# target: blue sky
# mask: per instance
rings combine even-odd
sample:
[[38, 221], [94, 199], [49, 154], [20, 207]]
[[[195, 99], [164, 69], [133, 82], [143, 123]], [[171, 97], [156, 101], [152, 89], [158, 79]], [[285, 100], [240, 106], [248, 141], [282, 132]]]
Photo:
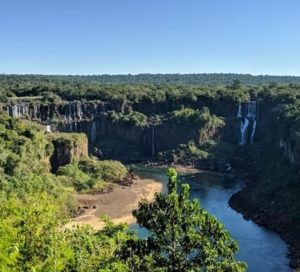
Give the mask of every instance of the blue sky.
[[300, 75], [300, 0], [294, 0], [105, 0], [0, 0], [0, 73], [78, 74], [86, 74], [169, 73], [181, 73], [224, 72], [284, 75]]

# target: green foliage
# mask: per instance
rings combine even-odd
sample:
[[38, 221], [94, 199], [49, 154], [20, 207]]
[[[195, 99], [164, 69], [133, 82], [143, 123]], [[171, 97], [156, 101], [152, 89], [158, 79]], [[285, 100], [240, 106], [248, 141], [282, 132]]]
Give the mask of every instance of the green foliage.
[[[37, 84], [43, 83], [43, 85], [56, 85], [63, 86], [67, 84], [67, 83], [76, 85], [77, 84], [99, 83], [106, 84], [163, 84], [182, 84], [205, 85], [229, 85], [237, 81], [249, 85], [259, 85], [273, 83], [284, 84], [288, 84], [292, 83], [296, 84], [300, 84], [300, 78], [293, 76], [271, 76], [265, 75], [255, 76], [247, 74], [223, 74], [212, 73], [208, 74], [202, 73], [204, 74], [154, 74], [122, 75], [91, 75], [85, 76], [41, 75], [0, 75], [0, 81], [3, 85], [10, 84], [14, 84], [20, 86], [30, 86], [30, 84]], [[64, 87], [67, 91], [67, 86]]]
[[119, 183], [125, 178], [128, 172], [126, 167], [121, 163], [117, 161], [109, 160], [100, 161], [94, 158], [86, 158], [81, 160], [80, 160], [78, 164], [80, 169], [86, 173], [93, 176], [95, 178], [100, 178], [106, 181], [106, 182]]
[[0, 271], [14, 271], [19, 272], [27, 271], [48, 272], [59, 271], [121, 271], [128, 271], [126, 264], [121, 262], [117, 257], [117, 253], [124, 244], [129, 238], [133, 239], [135, 236], [127, 232], [127, 227], [123, 225], [114, 226], [108, 219], [106, 227], [103, 230], [96, 232], [90, 227], [79, 227], [72, 229], [65, 229], [64, 225], [67, 221], [65, 216], [56, 200], [44, 193], [33, 196], [28, 196], [22, 201], [18, 199], [11, 199], [0, 204]]
[[218, 144], [219, 142], [216, 136], [219, 129], [225, 126], [224, 119], [215, 115], [210, 113], [209, 109], [206, 107], [204, 107], [200, 110], [196, 110], [189, 108], [184, 108], [180, 110], [173, 111], [170, 116], [167, 122], [174, 123], [186, 127], [193, 127], [198, 130], [199, 137], [195, 140], [190, 141], [187, 143], [179, 144], [175, 149], [162, 152], [158, 153], [158, 159], [181, 164], [193, 164], [197, 161], [205, 159], [214, 158], [215, 156], [215, 149], [211, 147]]
[[101, 192], [106, 188], [111, 186], [111, 183], [118, 183], [122, 182], [125, 178], [128, 172], [126, 167], [121, 163], [117, 161], [110, 161], [108, 160], [100, 161], [96, 158], [92, 157], [92, 158], [86, 157], [88, 158], [83, 158], [70, 164], [60, 167], [57, 173], [60, 176], [68, 177], [66, 186], [67, 185], [74, 187], [76, 191], [81, 192]]
[[68, 146], [70, 148], [82, 147], [87, 147], [87, 138], [86, 134], [82, 133], [50, 133], [46, 135], [48, 142], [55, 142], [58, 144], [60, 144]]
[[177, 164], [187, 165], [188, 164], [192, 164], [197, 161], [200, 160], [206, 159], [210, 157], [211, 157], [211, 153], [210, 153], [204, 149], [198, 146], [192, 141], [191, 141], [186, 144], [181, 144], [175, 149], [169, 151], [161, 152], [158, 155], [158, 159], [163, 160], [168, 160], [169, 162], [173, 162]]
[[132, 239], [136, 238], [134, 234], [127, 232], [127, 227], [124, 225], [113, 225], [110, 220], [106, 219], [106, 225], [103, 230], [96, 232], [90, 227], [77, 228], [73, 230], [68, 230], [65, 232], [65, 236], [70, 246], [72, 253], [72, 257], [66, 266], [65, 271], [81, 271], [119, 272], [130, 271], [125, 263], [120, 260], [117, 256], [117, 253], [128, 239]]
[[52, 147], [45, 137], [44, 133], [36, 126], [30, 123], [26, 123], [9, 117], [5, 115], [0, 115], [0, 171], [0, 185], [1, 193], [5, 195], [16, 194], [20, 196], [29, 193], [33, 193], [45, 191], [56, 195], [58, 191], [62, 193], [61, 183], [49, 172], [50, 168], [49, 162], [47, 158]]
[[223, 127], [225, 124], [223, 119], [212, 114], [211, 115], [209, 109], [206, 107], [204, 107], [200, 110], [196, 110], [189, 108], [184, 108], [180, 110], [173, 111], [170, 116], [168, 121], [173, 122], [182, 125], [190, 126], [191, 125], [195, 125], [201, 127], [207, 126], [206, 127], [217, 129], [215, 128]]
[[187, 184], [181, 185], [177, 194], [177, 172], [173, 169], [169, 169], [168, 172], [169, 179], [167, 195], [157, 194], [154, 203], [143, 202], [139, 204], [139, 208], [133, 212], [140, 226], [144, 227], [151, 231], [150, 237], [143, 240], [131, 239], [127, 241], [122, 253], [122, 257], [127, 261], [129, 266], [135, 271], [209, 271], [246, 271], [246, 265], [235, 260], [234, 254], [238, 249], [237, 243], [233, 240], [220, 222], [215, 218], [202, 209], [197, 201], [189, 199], [189, 187]]
[[148, 125], [148, 120], [147, 116], [142, 113], [135, 111], [131, 111], [130, 113], [126, 114], [119, 112], [121, 113], [116, 113], [115, 111], [111, 111], [110, 113], [109, 111], [110, 117], [113, 121], [123, 123], [128, 124], [134, 127], [141, 127], [139, 128], [147, 127]]
[[80, 170], [77, 163], [73, 161], [73, 163], [60, 167], [57, 173], [57, 174], [61, 176], [68, 177], [66, 181], [63, 183], [67, 186], [73, 186], [76, 191], [81, 192], [87, 192], [94, 188], [96, 181], [92, 179], [89, 175]]
[[[15, 101], [17, 97], [22, 97], [27, 100], [32, 101], [39, 99], [44, 103], [51, 102], [58, 102], [61, 100], [100, 100], [110, 102], [121, 105], [126, 102], [151, 104], [165, 102], [189, 105], [204, 101], [208, 102], [213, 101], [238, 102], [258, 97], [267, 97], [273, 100], [279, 94], [281, 100], [292, 99], [299, 94], [299, 77], [283, 77], [257, 76], [233, 74], [199, 74], [181, 75], [177, 74], [173, 75], [155, 75], [143, 74], [134, 76], [130, 75], [118, 75], [112, 76], [108, 75], [96, 76], [50, 76], [28, 75], [21, 76], [15, 75], [0, 75], [0, 101]], [[279, 83], [274, 85], [275, 82]]]
[[42, 96], [41, 101], [44, 103], [60, 103], [62, 100], [59, 96], [50, 91], [44, 91], [46, 92], [42, 92], [41, 95]]
[[0, 263], [1, 271], [62, 271], [61, 267], [68, 261], [69, 250], [68, 252], [63, 234], [58, 228], [64, 221], [64, 215], [59, 202], [45, 193], [41, 193], [33, 196], [27, 195], [23, 200], [15, 198], [11, 198], [0, 204], [0, 248], [2, 249], [0, 253]]

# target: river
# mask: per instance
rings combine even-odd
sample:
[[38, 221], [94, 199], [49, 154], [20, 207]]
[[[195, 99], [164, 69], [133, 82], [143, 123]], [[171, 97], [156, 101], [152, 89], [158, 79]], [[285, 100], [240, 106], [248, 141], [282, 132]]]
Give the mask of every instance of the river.
[[[278, 234], [263, 227], [256, 225], [253, 221], [244, 219], [242, 215], [238, 213], [228, 205], [228, 201], [232, 194], [240, 190], [243, 186], [243, 180], [227, 180], [223, 177], [217, 174], [211, 173], [202, 173], [198, 174], [188, 174], [179, 176], [179, 181], [190, 184], [190, 196], [194, 199], [198, 199], [202, 207], [208, 211], [222, 222], [233, 238], [237, 240], [239, 245], [239, 251], [236, 256], [239, 260], [247, 262], [249, 272], [291, 272], [292, 270], [288, 265], [288, 247]], [[164, 170], [158, 169], [140, 167], [136, 167], [135, 172], [142, 177], [153, 179], [163, 183], [165, 193], [167, 190], [167, 180]], [[142, 237], [147, 236], [147, 230], [139, 228], [137, 225], [132, 225], [131, 228], [137, 230]]]

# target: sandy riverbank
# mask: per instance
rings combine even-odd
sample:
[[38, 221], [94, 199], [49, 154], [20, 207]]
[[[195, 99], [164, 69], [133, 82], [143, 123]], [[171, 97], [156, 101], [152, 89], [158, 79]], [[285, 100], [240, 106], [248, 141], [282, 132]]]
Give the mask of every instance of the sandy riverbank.
[[116, 186], [113, 191], [107, 194], [92, 195], [86, 194], [80, 194], [76, 195], [76, 199], [77, 203], [86, 208], [85, 213], [75, 218], [65, 226], [68, 228], [78, 225], [90, 225], [96, 230], [103, 228], [104, 222], [99, 219], [102, 215], [106, 215], [110, 217], [114, 223], [126, 223], [130, 224], [135, 223], [135, 219], [132, 215], [132, 211], [137, 208], [140, 201], [144, 199], [148, 201], [154, 200], [155, 192], [162, 192], [162, 183], [149, 179], [137, 179], [131, 187], [125, 186]]
[[175, 168], [179, 174], [199, 174], [203, 173], [204, 174], [210, 174], [216, 176], [220, 176], [231, 177], [235, 175], [231, 172], [217, 171], [201, 169], [195, 167], [190, 165], [171, 164], [155, 163], [148, 163], [150, 164], [146, 164], [145, 167], [156, 168], [162, 169]]
[[144, 165], [145, 167], [163, 169], [174, 168], [179, 172], [182, 174], [195, 174], [203, 172], [203, 170], [198, 169], [193, 166], [189, 166], [189, 165], [186, 166], [178, 164], [169, 164], [161, 163], [151, 162]]

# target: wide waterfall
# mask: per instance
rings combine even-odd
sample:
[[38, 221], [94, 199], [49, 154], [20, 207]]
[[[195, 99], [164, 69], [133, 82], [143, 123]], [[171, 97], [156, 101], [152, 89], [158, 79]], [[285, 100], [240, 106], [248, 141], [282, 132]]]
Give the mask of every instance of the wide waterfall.
[[[80, 121], [84, 119], [91, 119], [95, 117], [100, 115], [101, 111], [102, 103], [98, 103], [100, 104], [86, 103], [88, 105], [84, 107], [84, 103], [80, 102], [66, 102], [55, 104], [51, 103], [47, 104], [39, 104], [28, 102], [14, 102], [16, 103], [0, 104], [0, 112], [6, 112], [11, 116], [15, 118], [22, 118], [41, 121], [43, 123], [48, 123], [54, 120], [64, 122], [73, 122]], [[84, 111], [85, 107], [88, 110]]]
[[257, 123], [257, 105], [256, 101], [248, 101], [246, 102], [240, 103], [238, 107], [237, 118], [240, 119], [240, 136], [239, 143], [240, 145], [244, 145], [250, 142], [251, 144], [254, 143], [255, 138], [255, 134]]

